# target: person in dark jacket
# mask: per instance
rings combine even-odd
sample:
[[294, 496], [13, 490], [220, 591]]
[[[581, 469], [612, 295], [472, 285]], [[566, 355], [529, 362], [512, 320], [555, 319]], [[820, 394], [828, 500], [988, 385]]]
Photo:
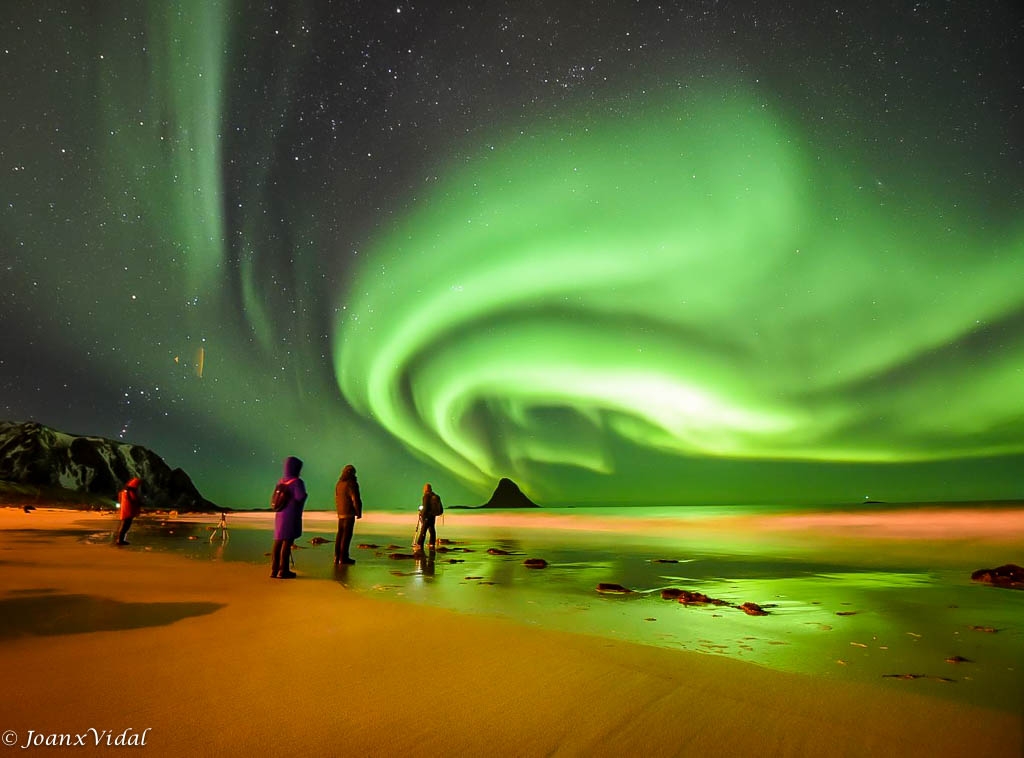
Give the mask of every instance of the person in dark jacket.
[[436, 529], [435, 525], [436, 517], [443, 513], [443, 507], [440, 497], [433, 491], [430, 482], [424, 485], [422, 500], [418, 510], [418, 523], [414, 545], [417, 550], [422, 550], [428, 531], [430, 539], [428, 547], [434, 550], [436, 541]]
[[351, 558], [349, 552], [354, 530], [354, 521], [362, 517], [362, 506], [359, 487], [354, 466], [348, 463], [342, 470], [335, 489], [335, 501], [338, 518], [338, 530], [335, 545], [335, 565], [354, 565], [356, 561]]
[[133, 521], [141, 512], [141, 479], [133, 476], [119, 493], [120, 515], [120, 527], [115, 544], [121, 546], [130, 544], [126, 541], [126, 536]]
[[284, 476], [278, 481], [287, 488], [288, 496], [284, 505], [275, 513], [274, 541], [272, 547], [272, 561], [271, 578], [292, 579], [297, 575], [290, 570], [291, 550], [294, 542], [302, 533], [302, 514], [307, 495], [303, 480], [299, 476], [303, 463], [298, 457], [290, 456], [284, 460]]

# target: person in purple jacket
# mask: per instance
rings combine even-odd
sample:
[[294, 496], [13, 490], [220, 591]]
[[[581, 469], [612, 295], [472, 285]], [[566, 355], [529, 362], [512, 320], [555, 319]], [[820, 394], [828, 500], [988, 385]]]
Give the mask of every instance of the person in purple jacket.
[[290, 456], [284, 460], [284, 475], [278, 482], [287, 486], [288, 496], [285, 504], [275, 515], [274, 540], [271, 553], [272, 557], [271, 578], [291, 579], [297, 576], [290, 568], [291, 549], [294, 542], [302, 533], [302, 514], [307, 495], [303, 480], [299, 476], [303, 463], [298, 457]]

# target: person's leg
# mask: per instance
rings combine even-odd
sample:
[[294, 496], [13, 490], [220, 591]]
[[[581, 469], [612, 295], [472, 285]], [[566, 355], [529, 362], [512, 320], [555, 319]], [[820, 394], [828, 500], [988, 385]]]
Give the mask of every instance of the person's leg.
[[343, 533], [341, 536], [342, 541], [341, 550], [341, 560], [346, 563], [354, 563], [350, 556], [350, 547], [353, 536], [355, 519], [354, 517], [349, 517], [344, 519]]
[[291, 550], [294, 540], [282, 540], [280, 562], [280, 569], [279, 578], [293, 578], [297, 575], [290, 569]]
[[431, 517], [428, 523], [429, 539], [429, 546], [434, 548], [436, 541], [436, 537], [435, 518]]
[[281, 547], [283, 540], [273, 540], [271, 555], [272, 557], [271, 578], [277, 578], [280, 570], [280, 559]]
[[338, 517], [338, 526], [334, 549], [334, 556], [336, 564], [340, 562], [342, 558], [342, 544], [344, 537], [345, 524], [344, 523], [345, 519]]
[[134, 518], [132, 517], [128, 517], [121, 520], [120, 530], [118, 535], [117, 544], [127, 544], [126, 540], [126, 536]]
[[416, 547], [422, 549], [426, 536], [427, 523], [425, 519], [421, 518], [418, 523], [417, 528], [415, 544]]

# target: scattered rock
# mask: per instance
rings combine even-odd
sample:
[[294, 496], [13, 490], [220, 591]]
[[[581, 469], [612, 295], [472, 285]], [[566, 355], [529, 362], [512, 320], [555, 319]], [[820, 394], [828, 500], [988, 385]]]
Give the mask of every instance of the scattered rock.
[[1015, 564], [1006, 564], [996, 568], [986, 569], [979, 569], [971, 574], [972, 581], [991, 584], [996, 587], [1019, 589], [1024, 589], [1024, 568]]
[[881, 675], [885, 678], [894, 678], [907, 680], [911, 680], [925, 678], [945, 683], [955, 683], [955, 680], [949, 678], [932, 675], [909, 673], [903, 673], [899, 674], [889, 674]]
[[369, 543], [361, 543], [357, 545], [357, 548], [362, 549], [366, 549], [375, 550], [379, 548], [379, 546], [375, 544]]
[[412, 554], [403, 553], [399, 553], [390, 553], [389, 558], [397, 560], [415, 560], [416, 556]]
[[511, 554], [510, 552], [499, 548], [489, 548], [487, 551], [488, 554], [493, 555], [501, 555], [506, 556]]
[[661, 599], [676, 600], [685, 605], [702, 605], [709, 604], [718, 606], [729, 605], [728, 601], [712, 598], [703, 593], [677, 588], [665, 588], [661, 590]]
[[858, 613], [855, 611], [839, 611], [841, 612], [836, 612], [836, 614], [834, 615], [841, 616], [850, 616], [855, 615]]
[[998, 630], [996, 628], [988, 626], [979, 626], [973, 625], [969, 627], [970, 630], [975, 631], [987, 633], [997, 633]]
[[541, 558], [529, 558], [523, 561], [524, 566], [531, 568], [545, 568], [548, 564], [546, 560]]
[[599, 583], [596, 588], [596, 592], [603, 594], [629, 594], [634, 591], [616, 583]]
[[655, 559], [651, 561], [654, 563], [659, 563], [676, 564], [680, 562], [676, 559]]
[[314, 537], [309, 540], [310, 544], [315, 545], [319, 545], [327, 543], [332, 542], [332, 540], [317, 536], [319, 537]]
[[677, 599], [679, 603], [686, 605], [704, 605], [708, 604], [717, 606], [730, 605], [727, 601], [710, 597], [703, 593], [683, 590]]
[[751, 602], [746, 602], [739, 606], [738, 606], [740, 610], [744, 611], [746, 614], [754, 616], [764, 616], [769, 615], [769, 612], [764, 610], [762, 607], [755, 603]]
[[951, 664], [968, 663], [972, 662], [971, 660], [964, 657], [958, 655], [954, 655], [949, 657], [945, 659], [946, 662]]

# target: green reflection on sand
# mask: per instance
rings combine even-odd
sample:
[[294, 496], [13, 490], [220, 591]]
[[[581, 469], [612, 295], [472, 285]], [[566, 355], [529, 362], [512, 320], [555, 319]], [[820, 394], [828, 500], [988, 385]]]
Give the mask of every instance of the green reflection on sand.
[[[500, 512], [450, 515], [441, 530], [443, 549], [397, 560], [392, 555], [411, 553], [405, 513], [378, 524], [369, 517], [358, 526], [355, 566], [333, 570], [331, 544], [313, 546], [312, 536], [332, 537], [332, 519], [310, 518], [295, 561], [303, 577], [335, 580], [350, 590], [439, 606], [461, 612], [505, 617], [521, 623], [733, 658], [776, 668], [846, 681], [872, 682], [1009, 710], [1024, 707], [1018, 673], [1024, 665], [1024, 593], [971, 583], [969, 573], [993, 556], [1019, 548], [1023, 524], [1020, 509], [920, 511], [913, 509], [863, 514], [813, 512], [800, 514], [752, 509], [746, 516], [724, 517], [715, 508], [674, 520], [649, 509], [647, 531], [627, 531], [643, 521], [622, 521], [607, 508], [600, 516]], [[139, 539], [160, 535], [161, 544], [200, 557], [264, 563], [270, 535], [266, 528], [246, 528], [246, 518], [237, 515], [229, 543], [188, 539], [207, 534], [206, 525], [141, 525]], [[726, 605], [688, 606], [660, 597], [664, 587], [687, 589], [726, 601]], [[886, 536], [905, 529], [908, 520], [938, 530], [927, 538]], [[623, 596], [598, 594], [594, 588], [602, 582], [621, 584], [634, 591]], [[769, 611], [767, 616], [747, 616], [738, 606], [751, 601]], [[527, 556], [545, 558], [548, 567], [537, 571], [522, 565]]]

